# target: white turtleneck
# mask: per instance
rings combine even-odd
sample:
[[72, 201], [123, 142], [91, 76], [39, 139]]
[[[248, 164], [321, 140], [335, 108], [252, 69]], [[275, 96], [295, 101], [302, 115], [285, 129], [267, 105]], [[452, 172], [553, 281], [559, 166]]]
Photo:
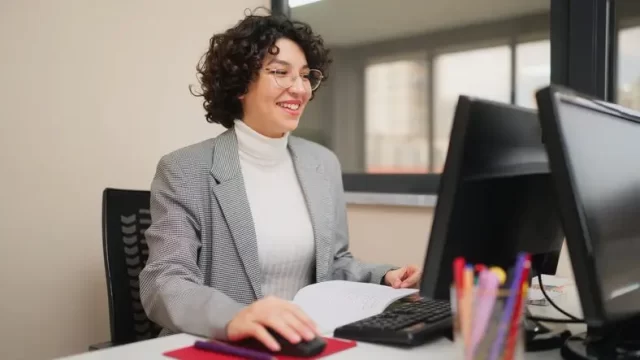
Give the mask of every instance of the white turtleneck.
[[299, 289], [311, 283], [315, 262], [315, 244], [312, 226], [305, 200], [287, 146], [288, 134], [280, 138], [270, 138], [259, 134], [242, 121], [236, 119], [234, 128], [238, 142], [240, 163], [257, 237], [258, 252], [262, 276], [262, 289], [265, 296], [272, 295], [291, 300]]

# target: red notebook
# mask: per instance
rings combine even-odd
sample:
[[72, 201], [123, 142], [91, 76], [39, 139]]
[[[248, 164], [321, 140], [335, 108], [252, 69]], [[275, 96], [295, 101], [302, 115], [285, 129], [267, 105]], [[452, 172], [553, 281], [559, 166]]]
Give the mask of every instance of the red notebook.
[[[187, 347], [167, 352], [162, 355], [179, 360], [240, 360], [245, 359], [241, 357], [218, 353], [208, 351], [195, 348], [194, 346]], [[323, 338], [327, 341], [327, 345], [323, 351], [323, 352], [316, 356], [308, 358], [303, 358], [306, 360], [318, 359], [339, 352], [355, 347], [357, 343], [353, 341], [331, 338]], [[304, 360], [300, 358], [285, 356], [274, 356], [278, 360]]]

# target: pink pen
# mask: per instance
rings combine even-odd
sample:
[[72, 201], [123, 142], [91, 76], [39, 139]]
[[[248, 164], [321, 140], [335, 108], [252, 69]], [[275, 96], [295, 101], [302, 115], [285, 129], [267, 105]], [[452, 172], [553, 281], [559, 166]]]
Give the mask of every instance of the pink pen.
[[488, 323], [491, 316], [498, 292], [500, 283], [498, 276], [490, 270], [485, 270], [480, 273], [478, 284], [477, 298], [474, 311], [474, 315], [472, 323], [470, 348], [469, 349], [469, 355], [473, 358], [473, 354], [480, 342], [487, 328]]

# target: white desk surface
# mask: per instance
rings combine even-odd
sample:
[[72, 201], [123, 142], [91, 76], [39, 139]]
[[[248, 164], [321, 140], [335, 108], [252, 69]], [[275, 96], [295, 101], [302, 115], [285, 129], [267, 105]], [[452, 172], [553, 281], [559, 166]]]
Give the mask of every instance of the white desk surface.
[[[329, 360], [358, 360], [381, 359], [421, 360], [444, 359], [457, 359], [451, 342], [445, 339], [441, 339], [434, 342], [410, 349], [399, 349], [390, 347], [359, 342], [356, 347], [325, 357]], [[104, 360], [129, 359], [170, 360], [162, 354], [165, 352], [193, 345], [194, 341], [199, 338], [185, 334], [178, 334], [117, 347], [84, 353], [64, 358], [64, 360]], [[526, 360], [550, 360], [561, 359], [559, 351], [548, 351], [550, 352], [530, 353], [526, 354]]]
[[[419, 360], [448, 359], [454, 359], [458, 358], [452, 343], [446, 339], [440, 339], [415, 348], [403, 349], [359, 342], [358, 346], [325, 358], [331, 360], [353, 360], [386, 359]], [[147, 359], [168, 360], [169, 358], [161, 355], [165, 352], [193, 345], [194, 341], [199, 338], [185, 334], [178, 334], [97, 351], [88, 352], [63, 358], [66, 360], [104, 360], [127, 359]], [[581, 316], [577, 294], [574, 289], [570, 289], [556, 301], [558, 305], [577, 316]], [[532, 353], [526, 353], [525, 360], [562, 360], [559, 349], [551, 351]], [[558, 317], [558, 313], [551, 306], [541, 307], [530, 307], [535, 316]], [[573, 333], [581, 332], [587, 328], [582, 325], [570, 326]]]

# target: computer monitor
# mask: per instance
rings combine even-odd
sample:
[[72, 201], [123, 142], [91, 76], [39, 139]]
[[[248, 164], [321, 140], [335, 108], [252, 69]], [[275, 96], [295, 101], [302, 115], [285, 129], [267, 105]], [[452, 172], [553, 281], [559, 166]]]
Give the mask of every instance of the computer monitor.
[[589, 327], [588, 332], [569, 340], [562, 351], [578, 358], [600, 359], [615, 358], [623, 343], [634, 343], [635, 351], [640, 348], [640, 283], [640, 149], [640, 114], [613, 104], [600, 101], [554, 85], [543, 89], [536, 94], [540, 113], [540, 119], [558, 198], [568, 248], [585, 321]]
[[470, 262], [500, 266], [508, 270], [513, 267], [518, 252], [525, 251], [532, 254], [533, 267], [542, 273], [555, 274], [560, 252], [564, 238], [549, 170], [546, 151], [542, 142], [537, 112], [512, 105], [460, 95], [455, 113], [445, 165], [441, 177], [439, 192], [426, 254], [420, 291], [421, 296], [449, 301], [450, 287], [453, 281], [452, 266], [455, 257], [462, 256]]

